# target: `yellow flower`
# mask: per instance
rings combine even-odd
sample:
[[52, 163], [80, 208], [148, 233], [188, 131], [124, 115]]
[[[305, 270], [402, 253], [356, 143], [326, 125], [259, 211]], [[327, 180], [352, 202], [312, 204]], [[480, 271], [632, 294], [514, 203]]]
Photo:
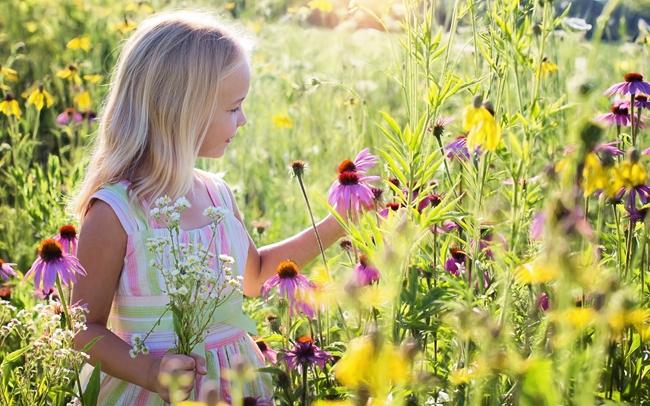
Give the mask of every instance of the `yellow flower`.
[[228, 10], [233, 10], [235, 8], [236, 4], [233, 2], [229, 2], [225, 4], [224, 8]]
[[565, 312], [565, 316], [568, 321], [576, 328], [581, 329], [585, 327], [591, 323], [596, 315], [596, 313], [593, 309], [589, 308], [573, 308]]
[[312, 406], [354, 406], [354, 403], [352, 402], [348, 399], [344, 400], [318, 400], [313, 403], [312, 402]]
[[335, 365], [333, 370], [336, 378], [341, 384], [349, 388], [355, 388], [360, 386], [369, 389], [371, 397], [386, 398], [392, 386], [408, 381], [410, 373], [410, 365], [403, 353], [391, 343], [387, 341], [377, 344], [383, 338], [375, 336], [361, 336], [350, 341], [346, 352], [343, 356]]
[[6, 80], [11, 81], [18, 81], [18, 77], [16, 71], [12, 69], [4, 67], [0, 64], [0, 74], [3, 75]]
[[611, 170], [611, 182], [607, 191], [607, 195], [610, 197], [614, 197], [619, 192], [621, 188], [631, 189], [644, 184], [647, 178], [647, 173], [643, 165], [630, 159], [628, 159], [615, 165]]
[[544, 57], [538, 69], [537, 73], [537, 77], [543, 77], [545, 78], [549, 76], [549, 74], [553, 73], [559, 70], [559, 66], [552, 62], [551, 62], [545, 57]]
[[82, 82], [80, 77], [79, 77], [77, 68], [74, 64], [70, 64], [64, 69], [60, 71], [55, 74], [59, 77], [63, 79], [68, 79], [69, 81], [73, 81], [77, 84], [81, 84]]
[[20, 119], [21, 113], [19, 105], [11, 93], [7, 92], [5, 95], [4, 99], [0, 104], [0, 111], [8, 116], [13, 115]]
[[545, 283], [551, 281], [559, 274], [558, 269], [545, 263], [532, 262], [532, 263], [523, 264], [517, 271], [516, 277], [519, 282], [523, 284]]
[[84, 80], [85, 80], [91, 83], [98, 83], [102, 81], [103, 77], [102, 75], [94, 74], [90, 75], [85, 75], [83, 76]]
[[132, 30], [136, 28], [138, 24], [134, 22], [129, 20], [125, 17], [123, 21], [121, 23], [113, 25], [111, 29], [114, 32], [119, 31], [123, 34], [125, 34]]
[[143, 11], [147, 13], [153, 13], [153, 8], [150, 6], [141, 2], [137, 2], [139, 3], [132, 3], [127, 5], [124, 10], [127, 11]]
[[76, 50], [80, 48], [86, 51], [90, 51], [90, 42], [89, 38], [85, 37], [76, 37], [69, 41], [66, 46], [67, 48], [72, 50]]
[[468, 132], [467, 137], [467, 146], [470, 151], [475, 151], [479, 146], [488, 151], [495, 151], [499, 144], [501, 136], [501, 128], [490, 111], [482, 104], [482, 96], [476, 96], [473, 105], [468, 106], [463, 110], [462, 124], [463, 130]]
[[39, 112], [42, 109], [44, 105], [48, 108], [53, 104], [51, 96], [44, 88], [44, 87], [41, 83], [37, 89], [32, 92], [29, 96], [27, 100], [27, 104], [33, 104]]
[[308, 5], [312, 10], [317, 9], [323, 12], [328, 13], [326, 12], [331, 12], [333, 9], [332, 3], [328, 0], [313, 0], [308, 3]]
[[91, 101], [89, 93], [86, 91], [83, 92], [74, 97], [74, 101], [77, 106], [79, 111], [85, 111], [89, 109], [91, 105]]
[[585, 197], [592, 195], [595, 191], [600, 189], [602, 190], [606, 189], [608, 182], [607, 172], [603, 168], [598, 157], [592, 152], [586, 154], [582, 173], [583, 183], [582, 185]]
[[285, 116], [278, 115], [274, 115], [273, 117], [272, 115], [272, 119], [278, 128], [285, 128], [283, 127], [289, 128], [293, 128], [293, 123], [291, 119]]
[[351, 97], [347, 99], [346, 99], [343, 104], [346, 106], [351, 106], [356, 105], [359, 103], [358, 99], [354, 98], [355, 97]]

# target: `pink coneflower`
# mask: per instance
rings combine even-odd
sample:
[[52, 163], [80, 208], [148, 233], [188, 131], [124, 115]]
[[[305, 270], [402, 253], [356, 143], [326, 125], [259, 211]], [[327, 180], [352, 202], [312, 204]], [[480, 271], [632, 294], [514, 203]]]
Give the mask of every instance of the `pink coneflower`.
[[546, 311], [549, 309], [549, 297], [547, 293], [543, 292], [538, 296], [537, 301], [537, 305], [541, 310]]
[[606, 90], [603, 94], [606, 95], [613, 95], [614, 93], [618, 93], [624, 96], [632, 94], [636, 94], [641, 93], [650, 94], [650, 84], [643, 81], [643, 77], [640, 73], [632, 72], [634, 73], [629, 73], [624, 76], [624, 82], [619, 83], [612, 86]]
[[328, 191], [328, 203], [333, 206], [338, 202], [342, 202], [348, 210], [353, 208], [358, 211], [362, 205], [365, 208], [371, 208], [373, 204], [373, 199], [374, 195], [370, 187], [365, 183], [380, 179], [380, 176], [359, 176], [359, 173], [347, 170], [340, 173], [337, 179], [332, 185]]
[[348, 159], [344, 160], [338, 167], [337, 170], [339, 174], [346, 172], [351, 172], [366, 173], [368, 168], [375, 166], [378, 161], [378, 157], [373, 155], [369, 153], [369, 149], [367, 148], [360, 152], [354, 160], [354, 161]]
[[9, 277], [12, 276], [16, 277], [18, 276], [14, 270], [13, 271], [12, 266], [16, 266], [18, 264], [12, 263], [5, 263], [1, 258], [0, 261], [0, 277], [1, 277], [5, 280], [9, 280]]
[[269, 399], [263, 398], [259, 396], [255, 397], [251, 396], [248, 396], [243, 398], [242, 402], [242, 406], [272, 406], [273, 404]]
[[647, 149], [643, 151], [642, 151], [641, 155], [646, 155], [650, 154], [650, 148]]
[[72, 120], [76, 124], [83, 122], [83, 115], [71, 108], [66, 108], [62, 113], [57, 116], [56, 123], [60, 125], [66, 125]]
[[615, 156], [618, 155], [624, 155], [624, 152], [620, 150], [620, 149], [616, 147], [619, 143], [619, 141], [615, 141], [611, 142], [597, 145], [593, 150], [593, 152], [597, 153], [605, 151], [609, 151], [608, 152]]
[[58, 235], [53, 238], [53, 239], [61, 244], [63, 252], [76, 256], [78, 238], [77, 231], [75, 227], [71, 225], [65, 225], [60, 228]]
[[257, 338], [255, 342], [263, 355], [268, 362], [274, 366], [277, 362], [277, 351], [276, 351], [269, 347], [267, 343], [261, 339]]
[[76, 282], [76, 274], [86, 275], [86, 272], [75, 256], [63, 252], [61, 244], [57, 241], [53, 239], [46, 239], [40, 245], [38, 251], [38, 257], [34, 262], [32, 266], [25, 276], [25, 280], [32, 275], [34, 275], [34, 284], [37, 289], [42, 287], [43, 291], [48, 291], [54, 287], [58, 274], [62, 285], [67, 285], [71, 282]]
[[398, 211], [402, 206], [401, 204], [397, 203], [387, 203], [385, 208], [380, 211], [378, 213], [381, 217], [386, 218], [388, 217], [389, 212], [393, 211], [394, 212]]
[[[650, 101], [648, 101], [648, 95], [644, 94], [637, 94], [636, 96], [635, 94], [635, 99], [634, 103], [636, 108], [641, 109], [643, 108], [650, 109]], [[629, 101], [626, 102], [629, 104]]]
[[436, 138], [441, 138], [444, 134], [444, 128], [455, 120], [455, 117], [453, 116], [446, 118], [441, 117], [440, 115], [433, 126], [433, 133]]
[[[630, 126], [631, 124], [629, 109], [629, 102], [619, 101], [614, 104], [611, 108], [611, 112], [596, 117], [596, 120], [603, 122], [610, 126], [612, 125], [621, 126]], [[644, 128], [645, 124], [639, 121], [638, 124], [640, 128]], [[635, 125], [638, 118], [634, 117]], [[647, 117], [641, 116], [642, 119], [647, 119]]]
[[446, 261], [443, 268], [453, 275], [459, 277], [465, 270], [465, 264], [467, 255], [465, 251], [460, 249], [452, 248], [450, 251], [450, 257]]
[[311, 289], [308, 279], [305, 276], [299, 273], [299, 269], [297, 265], [294, 261], [288, 260], [280, 263], [277, 268], [276, 274], [265, 282], [261, 289], [261, 293], [267, 300], [270, 290], [279, 285], [280, 297], [285, 298], [291, 303], [296, 302], [296, 296], [300, 297], [302, 290]]
[[311, 338], [307, 336], [303, 336], [297, 340], [296, 344], [292, 350], [286, 350], [284, 356], [280, 359], [287, 361], [287, 366], [291, 369], [295, 369], [315, 363], [322, 369], [324, 369], [326, 361], [333, 357], [327, 352], [320, 349], [316, 346]]
[[[469, 151], [466, 145], [467, 143], [465, 135], [460, 135], [456, 139], [445, 146], [444, 149], [447, 153], [447, 158], [452, 159], [457, 158], [462, 161], [467, 161], [470, 156]], [[477, 154], [479, 151], [477, 148]]]
[[378, 281], [380, 277], [380, 271], [373, 266], [365, 254], [361, 254], [359, 258], [359, 263], [354, 267], [352, 277], [355, 284], [359, 286], [366, 286]]

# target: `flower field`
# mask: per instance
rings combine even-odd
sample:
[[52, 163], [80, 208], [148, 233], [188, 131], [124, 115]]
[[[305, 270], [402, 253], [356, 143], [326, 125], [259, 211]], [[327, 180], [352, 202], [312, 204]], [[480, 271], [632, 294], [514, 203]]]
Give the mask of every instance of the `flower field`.
[[[69, 0], [0, 1], [0, 405], [97, 405], [99, 367], [81, 384], [87, 348], [74, 350], [73, 337], [83, 329], [87, 310], [70, 300], [70, 291], [85, 272], [75, 257], [78, 221], [67, 206], [82, 178], [120, 46], [149, 14], [172, 8], [203, 8], [217, 12], [255, 44], [251, 59], [252, 83], [244, 107], [249, 123], [240, 129], [223, 159], [197, 161], [198, 168], [221, 174], [232, 188], [249, 233], [259, 248], [291, 236], [331, 213], [346, 227], [347, 236], [301, 270], [289, 257], [262, 288], [262, 296], [244, 299], [244, 312], [258, 324], [256, 341], [268, 364], [261, 371], [235, 362], [225, 374], [234, 388], [233, 405], [650, 405], [650, 193], [649, 164], [650, 30], [640, 23], [634, 36], [626, 34], [622, 17], [614, 41], [609, 17], [649, 12], [649, 2], [604, 2], [601, 17], [589, 22], [569, 16], [569, 7], [550, 0], [410, 0], [398, 1], [276, 0], [112, 2]], [[204, 298], [227, 298], [241, 282], [230, 274], [231, 256], [219, 257], [225, 278], [212, 276]], [[161, 256], [157, 264], [167, 279], [175, 319], [193, 292], [171, 287], [176, 280]], [[244, 397], [243, 387], [259, 373], [271, 375], [274, 398]], [[224, 402], [208, 389], [176, 404], [213, 406]], [[179, 244], [173, 247], [189, 270], [203, 250], [186, 251]], [[188, 354], [204, 333], [198, 329], [177, 347]], [[147, 353], [146, 337], [137, 337], [133, 353]], [[201, 313], [215, 314], [209, 300], [197, 302]], [[154, 251], [166, 242], [150, 241]], [[333, 209], [337, 201], [348, 209]]]

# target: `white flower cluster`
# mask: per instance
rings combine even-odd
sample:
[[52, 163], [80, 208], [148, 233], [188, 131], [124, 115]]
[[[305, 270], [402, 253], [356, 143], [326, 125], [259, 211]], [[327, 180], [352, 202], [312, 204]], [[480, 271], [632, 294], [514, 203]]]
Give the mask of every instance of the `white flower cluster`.
[[[186, 198], [180, 198], [173, 203], [167, 195], [155, 201], [155, 207], [150, 213], [164, 224], [170, 234], [147, 239], [147, 249], [154, 255], [148, 266], [159, 271], [164, 280], [166, 293], [171, 298], [166, 310], [160, 318], [169, 310], [173, 311], [175, 322], [177, 340], [176, 351], [181, 352], [200, 341], [209, 326], [203, 325], [219, 304], [226, 300], [235, 292], [241, 292], [242, 277], [233, 273], [232, 264], [236, 261], [231, 257], [223, 254], [217, 257], [213, 251], [218, 248], [214, 238], [218, 235], [217, 226], [230, 212], [222, 207], [208, 207], [203, 214], [212, 220], [210, 241], [206, 244], [200, 237], [191, 236], [190, 241], [181, 243], [179, 222], [182, 211], [191, 205]], [[146, 340], [153, 330], [143, 336], [135, 335], [132, 339], [132, 349], [129, 354], [134, 358], [139, 353], [147, 353]]]
[[145, 355], [149, 354], [149, 350], [145, 343], [144, 337], [140, 334], [134, 334], [131, 339], [131, 341], [133, 348], [129, 351], [130, 357], [135, 358], [139, 352]]
[[80, 331], [85, 329], [86, 316], [88, 312], [86, 308], [77, 306], [67, 306], [67, 312], [72, 329], [68, 328], [68, 323], [61, 304], [55, 301], [37, 305], [32, 309], [22, 309], [16, 313], [16, 308], [0, 300], [0, 343], [10, 336], [23, 344], [22, 364], [18, 367], [4, 370], [7, 375], [1, 378], [8, 383], [5, 395], [21, 404], [44, 404], [39, 394], [60, 390], [56, 388], [71, 387], [76, 381], [75, 375], [89, 359], [88, 354], [74, 349], [74, 337]]

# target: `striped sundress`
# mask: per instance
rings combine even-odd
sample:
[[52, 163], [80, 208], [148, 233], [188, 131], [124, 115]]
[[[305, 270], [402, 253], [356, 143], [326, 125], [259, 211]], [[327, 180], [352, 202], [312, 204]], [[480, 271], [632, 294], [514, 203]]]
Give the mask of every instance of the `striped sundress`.
[[[166, 294], [164, 280], [157, 270], [148, 265], [153, 256], [146, 247], [147, 239], [168, 234], [167, 230], [159, 226], [153, 217], [146, 218], [131, 209], [127, 193], [128, 182], [124, 181], [103, 187], [90, 199], [100, 199], [112, 207], [128, 236], [124, 263], [108, 320], [109, 330], [131, 345], [133, 334], [146, 334], [157, 321], [169, 300]], [[202, 382], [209, 380], [218, 382], [222, 401], [231, 403], [229, 382], [224, 376], [224, 370], [239, 362], [258, 368], [264, 366], [264, 356], [247, 332], [256, 333], [255, 323], [242, 313], [242, 295], [235, 292], [229, 301], [220, 307], [215, 313], [216, 324], [210, 328], [203, 345], [199, 344], [193, 351], [205, 356], [208, 372], [206, 376], [197, 375], [194, 393], [199, 395]], [[211, 250], [216, 256], [223, 254], [233, 257], [235, 261], [232, 265], [233, 275], [243, 275], [249, 246], [248, 235], [242, 224], [233, 214], [233, 207], [224, 181], [217, 177], [197, 170], [197, 173], [204, 183], [214, 206], [227, 208], [230, 212], [219, 225]], [[159, 395], [136, 385], [102, 373], [98, 405], [108, 406], [119, 405], [147, 406], [152, 405], [166, 405]], [[146, 341], [151, 355], [161, 357], [175, 344], [171, 312], [168, 312]], [[255, 380], [245, 385], [245, 396], [257, 396], [270, 399], [272, 395], [271, 380], [268, 374], [260, 373]], [[212, 232], [209, 226], [190, 230], [181, 230], [181, 240], [209, 244]], [[93, 366], [87, 365], [82, 374], [88, 379]]]

